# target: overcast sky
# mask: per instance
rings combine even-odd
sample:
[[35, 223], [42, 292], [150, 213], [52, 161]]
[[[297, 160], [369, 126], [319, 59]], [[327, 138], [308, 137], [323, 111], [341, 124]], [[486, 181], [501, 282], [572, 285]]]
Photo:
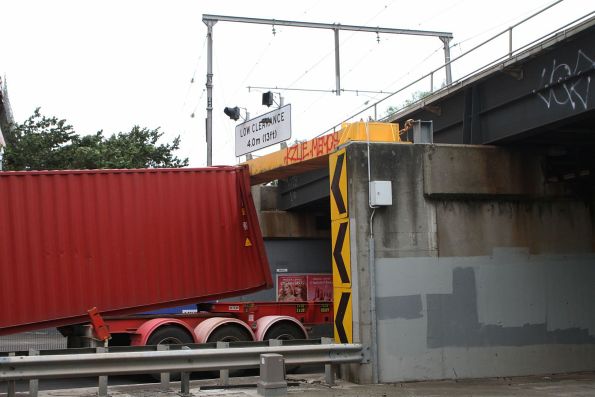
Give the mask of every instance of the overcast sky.
[[[45, 114], [67, 119], [81, 135], [103, 130], [108, 134], [129, 130], [136, 124], [152, 128], [159, 127], [166, 133], [165, 140], [181, 134], [182, 147], [178, 155], [190, 158], [190, 166], [204, 166], [206, 162], [205, 124], [206, 110], [206, 26], [202, 21], [202, 14], [222, 15], [452, 32], [452, 56], [456, 57], [475, 45], [551, 3], [543, 0], [501, 1], [456, 0], [424, 1], [394, 0], [338, 1], [333, 0], [271, 1], [231, 1], [215, 0], [193, 1], [111, 1], [51, 1], [1, 0], [0, 5], [0, 74], [6, 76], [14, 117], [20, 122], [30, 116], [37, 106]], [[250, 89], [246, 87], [280, 87], [331, 90], [335, 88], [334, 37], [332, 31], [276, 26], [259, 25], [220, 22], [214, 26], [214, 164], [234, 164], [234, 122], [222, 113], [225, 106], [245, 106], [253, 117], [271, 110], [261, 105], [261, 93], [268, 89]], [[442, 44], [438, 38], [366, 33], [340, 32], [342, 89], [394, 92], [444, 62]], [[271, 89], [281, 93], [292, 106], [292, 141], [312, 138], [384, 96], [372, 93], [344, 93], [340, 96], [322, 92], [283, 91]], [[594, 0], [565, 0], [514, 31], [515, 46], [525, 43], [595, 9]], [[455, 79], [507, 50], [508, 38], [504, 36], [481, 52], [452, 65]], [[427, 91], [431, 83], [427, 80], [378, 106], [376, 115], [383, 116], [387, 107], [398, 105], [415, 91]], [[445, 78], [441, 70], [434, 79], [434, 86], [438, 88]]]

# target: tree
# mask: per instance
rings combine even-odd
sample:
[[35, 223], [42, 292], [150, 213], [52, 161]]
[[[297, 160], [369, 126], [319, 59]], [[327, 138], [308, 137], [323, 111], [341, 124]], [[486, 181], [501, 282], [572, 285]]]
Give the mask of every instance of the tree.
[[390, 106], [386, 109], [385, 113], [387, 117], [388, 116], [418, 101], [431, 94], [431, 92], [429, 91], [416, 91], [411, 94], [410, 98], [405, 100], [400, 106]]
[[176, 137], [171, 143], [156, 144], [163, 135], [159, 128], [151, 129], [134, 126], [130, 132], [114, 134], [106, 138], [101, 130], [94, 135], [79, 136], [65, 120], [42, 115], [38, 107], [30, 118], [20, 124], [13, 124], [6, 136], [6, 146], [3, 162], [5, 170], [81, 169], [120, 168], [145, 168], [182, 167], [188, 165], [188, 158], [180, 159], [172, 153], [179, 148], [180, 136]]

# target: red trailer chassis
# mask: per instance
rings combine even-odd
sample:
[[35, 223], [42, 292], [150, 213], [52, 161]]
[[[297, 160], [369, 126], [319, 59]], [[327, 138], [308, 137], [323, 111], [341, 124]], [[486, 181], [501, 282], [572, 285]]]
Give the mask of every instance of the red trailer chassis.
[[109, 345], [131, 345], [136, 346], [166, 344], [204, 343], [222, 341], [259, 341], [271, 339], [307, 339], [310, 335], [310, 330], [315, 326], [332, 324], [333, 320], [332, 302], [224, 302], [199, 304], [197, 313], [168, 315], [147, 315], [113, 316], [103, 318], [103, 324], [95, 318], [92, 324], [61, 327], [60, 331], [68, 338], [68, 347], [94, 346], [105, 337], [110, 337]]

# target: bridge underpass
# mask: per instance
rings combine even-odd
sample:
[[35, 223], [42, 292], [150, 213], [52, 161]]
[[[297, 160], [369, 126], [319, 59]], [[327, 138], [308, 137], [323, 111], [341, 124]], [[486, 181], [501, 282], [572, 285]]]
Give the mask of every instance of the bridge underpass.
[[409, 119], [433, 121], [434, 143], [493, 145], [522, 148], [529, 151], [548, 154], [547, 161], [548, 178], [552, 180], [559, 179], [589, 178], [591, 184], [595, 171], [595, 67], [595, 18], [591, 18], [577, 26], [559, 33], [551, 38], [452, 87], [444, 89], [389, 117], [387, 121], [403, 124]]
[[[336, 341], [356, 341], [369, 348], [370, 360], [366, 364], [341, 368], [344, 377], [363, 383], [390, 382], [409, 380], [506, 376], [595, 370], [595, 204], [593, 171], [594, 125], [592, 81], [594, 65], [584, 66], [584, 59], [593, 59], [593, 20], [575, 29], [516, 58], [424, 100], [392, 119], [402, 125], [409, 118], [434, 121], [434, 145], [388, 143], [372, 134], [370, 146], [362, 139], [323, 138], [334, 143], [320, 156], [303, 155], [322, 145], [307, 142], [279, 152], [270, 164], [267, 159], [249, 162], [254, 185], [273, 180], [279, 181], [267, 187], [278, 201], [265, 212], [278, 218], [274, 225], [279, 233], [296, 224], [320, 226], [330, 218], [329, 238], [335, 285], [335, 311], [345, 309], [335, 322]], [[372, 180], [391, 181], [392, 205], [369, 208], [368, 174]], [[337, 217], [329, 207], [337, 208], [336, 194], [329, 194], [338, 177], [345, 180], [344, 200], [345, 212]], [[344, 171], [337, 171], [337, 155], [343, 155]], [[541, 77], [550, 82], [540, 86]], [[366, 123], [353, 123], [360, 129]]]

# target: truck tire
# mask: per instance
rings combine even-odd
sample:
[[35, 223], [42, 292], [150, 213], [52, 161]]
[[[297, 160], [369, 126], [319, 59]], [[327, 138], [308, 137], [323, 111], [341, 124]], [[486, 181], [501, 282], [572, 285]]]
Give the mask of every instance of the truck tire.
[[168, 345], [173, 344], [187, 344], [194, 343], [193, 339], [187, 332], [180, 328], [175, 326], [165, 326], [159, 328], [151, 334], [147, 341], [147, 345], [157, 345], [164, 344]]
[[225, 325], [216, 329], [208, 336], [207, 342], [220, 342], [218, 341], [226, 342], [249, 341], [253, 340], [249, 332], [242, 328], [238, 326], [232, 325]]
[[289, 322], [281, 322], [274, 325], [267, 331], [265, 335], [264, 340], [275, 339], [285, 340], [302, 339], [306, 339], [307, 337], [299, 327]]
[[[180, 328], [175, 326], [165, 326], [159, 328], [150, 335], [147, 341], [147, 345], [157, 345], [164, 344], [168, 345], [173, 344], [187, 344], [194, 343], [193, 339], [187, 332]], [[170, 375], [170, 381], [179, 381], [181, 378], [181, 372], [172, 372]], [[152, 373], [151, 376], [154, 380], [160, 380], [161, 378], [159, 373]]]

